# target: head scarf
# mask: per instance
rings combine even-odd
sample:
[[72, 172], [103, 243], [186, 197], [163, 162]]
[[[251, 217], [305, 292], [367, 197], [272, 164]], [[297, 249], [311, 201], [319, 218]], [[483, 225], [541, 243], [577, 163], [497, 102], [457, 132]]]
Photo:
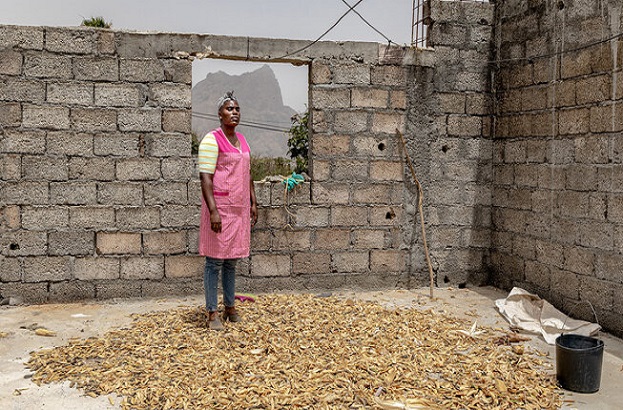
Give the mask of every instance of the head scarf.
[[229, 101], [237, 101], [236, 97], [234, 97], [234, 90], [226, 92], [218, 101], [217, 104], [217, 110], [220, 111], [220, 110], [223, 106], [223, 105]]

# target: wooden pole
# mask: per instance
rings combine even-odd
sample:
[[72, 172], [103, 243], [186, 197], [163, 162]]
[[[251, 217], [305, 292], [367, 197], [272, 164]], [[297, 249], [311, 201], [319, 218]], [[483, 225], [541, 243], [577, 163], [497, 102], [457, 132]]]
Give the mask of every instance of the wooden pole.
[[413, 178], [418, 190], [418, 210], [420, 217], [421, 231], [422, 237], [426, 260], [428, 266], [430, 281], [430, 298], [433, 298], [434, 280], [434, 275], [428, 249], [425, 228], [423, 210], [423, 191], [420, 183], [418, 179], [412, 162], [408, 152], [406, 142], [402, 133], [396, 128], [396, 132], [400, 137], [407, 161]]

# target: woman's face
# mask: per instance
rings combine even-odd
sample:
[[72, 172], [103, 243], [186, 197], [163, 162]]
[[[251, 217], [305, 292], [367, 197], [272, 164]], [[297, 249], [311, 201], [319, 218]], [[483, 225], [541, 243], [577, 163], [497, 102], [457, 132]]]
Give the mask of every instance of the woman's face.
[[240, 108], [237, 101], [232, 100], [228, 100], [221, 108], [219, 111], [219, 115], [221, 120], [221, 123], [226, 126], [232, 126], [234, 127], [238, 125], [240, 121]]

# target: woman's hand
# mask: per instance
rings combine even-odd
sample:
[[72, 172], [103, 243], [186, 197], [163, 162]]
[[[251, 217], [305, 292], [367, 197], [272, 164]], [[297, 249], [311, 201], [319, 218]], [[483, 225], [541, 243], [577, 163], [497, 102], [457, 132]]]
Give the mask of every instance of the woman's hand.
[[258, 214], [257, 205], [254, 203], [252, 203], [250, 207], [251, 224], [252, 228], [256, 223], [258, 218]]
[[222, 224], [220, 214], [215, 210], [210, 212], [210, 222], [212, 231], [216, 233], [220, 233], [222, 230]]

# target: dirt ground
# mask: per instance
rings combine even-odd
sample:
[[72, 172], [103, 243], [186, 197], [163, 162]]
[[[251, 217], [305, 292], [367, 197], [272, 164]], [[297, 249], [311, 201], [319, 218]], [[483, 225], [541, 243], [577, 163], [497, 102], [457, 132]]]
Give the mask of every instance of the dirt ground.
[[[102, 335], [110, 329], [124, 327], [132, 322], [131, 315], [188, 306], [200, 306], [203, 302], [203, 295], [189, 297], [146, 299], [114, 300], [103, 302], [94, 302], [29, 306], [0, 306], [0, 334], [4, 333], [0, 340], [0, 401], [2, 409], [61, 409], [65, 410], [102, 409], [118, 409], [121, 399], [113, 395], [94, 398], [85, 395], [82, 391], [69, 387], [68, 383], [37, 386], [30, 379], [31, 371], [23, 365], [29, 360], [29, 352], [66, 344], [69, 339]], [[334, 292], [333, 296], [373, 301], [389, 308], [397, 306], [425, 309], [430, 308], [474, 321], [480, 326], [508, 329], [508, 323], [498, 312], [494, 304], [494, 300], [506, 297], [506, 293], [493, 288], [484, 287], [467, 289], [436, 289], [432, 300], [428, 297], [430, 289], [376, 291], [372, 292]], [[598, 336], [605, 344], [600, 391], [590, 394], [565, 392], [563, 409], [597, 410], [602, 409], [620, 409], [623, 402], [623, 340], [601, 332]], [[555, 347], [548, 345], [539, 335], [529, 335], [531, 339], [528, 344], [541, 351], [548, 353], [547, 360], [551, 362], [555, 372]], [[48, 337], [35, 334], [34, 329], [40, 326], [55, 332], [56, 336]]]

